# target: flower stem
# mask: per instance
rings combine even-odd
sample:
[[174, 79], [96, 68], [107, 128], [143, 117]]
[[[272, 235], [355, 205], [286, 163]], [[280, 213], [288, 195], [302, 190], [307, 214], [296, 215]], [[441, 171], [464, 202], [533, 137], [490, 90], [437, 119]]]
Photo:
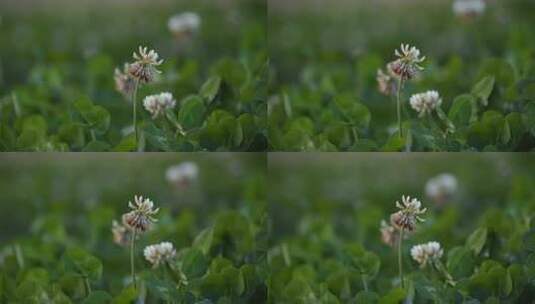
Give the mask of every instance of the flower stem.
[[89, 296], [90, 295], [92, 291], [91, 292], [91, 288], [88, 277], [86, 276], [84, 276], [84, 283], [86, 294], [86, 296]]
[[133, 123], [135, 135], [136, 149], [137, 151], [138, 143], [138, 137], [137, 118], [137, 93], [139, 85], [139, 79], [136, 79], [135, 81], [133, 93], [132, 97], [133, 109]]
[[131, 267], [131, 271], [132, 279], [134, 284], [134, 288], [137, 289], [137, 285], [135, 271], [134, 255], [135, 247], [135, 241], [137, 229], [134, 229], [131, 241], [130, 256]]
[[402, 263], [402, 248], [403, 232], [403, 228], [401, 228], [400, 231], [398, 245], [398, 260], [399, 272], [399, 276], [401, 284], [401, 287], [404, 288], [403, 272]]
[[402, 85], [403, 79], [400, 77], [398, 81], [397, 92], [396, 98], [397, 100], [397, 119], [398, 121], [399, 135], [401, 139], [403, 136], [402, 126], [401, 117], [401, 102], [400, 98]]
[[367, 293], [368, 290], [368, 287], [366, 279], [364, 274], [361, 274], [361, 278], [363, 285], [364, 289]]

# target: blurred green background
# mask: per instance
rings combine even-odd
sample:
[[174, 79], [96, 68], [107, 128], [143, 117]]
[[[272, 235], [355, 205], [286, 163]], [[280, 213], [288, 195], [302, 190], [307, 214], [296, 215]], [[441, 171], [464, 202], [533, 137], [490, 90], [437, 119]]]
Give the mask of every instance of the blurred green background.
[[[64, 154], [46, 153], [1, 153], [0, 158], [0, 192], [5, 194], [0, 199], [0, 245], [37, 232], [39, 225], [52, 225], [59, 231], [65, 229], [66, 237], [79, 241], [97, 231], [110, 237], [103, 240], [111, 242], [111, 219], [120, 220], [120, 216], [128, 210], [127, 203], [133, 200], [133, 195], [140, 195], [152, 199], [157, 207], [161, 207], [165, 223], [179, 226], [183, 225], [184, 233], [177, 233], [179, 243], [188, 243], [196, 230], [212, 224], [215, 216], [222, 211], [234, 210], [250, 215], [263, 212], [265, 179], [265, 155], [260, 153], [160, 153], [156, 154], [86, 153], [68, 153]], [[178, 189], [168, 182], [165, 175], [168, 167], [187, 161], [196, 163], [199, 168], [198, 178], [186, 189]]]
[[[307, 236], [305, 227], [324, 227], [342, 239], [352, 240], [381, 249], [379, 228], [381, 219], [388, 220], [390, 214], [396, 211], [395, 203], [404, 195], [419, 198], [429, 210], [419, 236], [423, 239], [436, 233], [448, 231], [440, 241], [450, 244], [464, 240], [466, 233], [479, 225], [485, 213], [496, 209], [505, 216], [528, 211], [524, 216], [530, 216], [535, 209], [535, 156], [528, 153], [480, 153], [474, 154], [462, 153], [317, 153], [271, 153], [268, 158], [269, 191], [268, 198], [274, 223], [273, 241], [277, 242], [294, 235]], [[442, 207], [436, 206], [425, 193], [425, 185], [429, 179], [443, 173], [449, 173], [456, 177], [458, 182], [458, 191], [450, 201]], [[313, 235], [322, 235], [316, 230]], [[323, 224], [314, 226], [315, 221]]]

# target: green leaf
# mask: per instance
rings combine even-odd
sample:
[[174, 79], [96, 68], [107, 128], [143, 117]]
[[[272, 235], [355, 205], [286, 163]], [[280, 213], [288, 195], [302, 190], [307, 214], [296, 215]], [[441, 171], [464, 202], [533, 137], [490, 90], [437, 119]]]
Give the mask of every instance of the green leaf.
[[377, 293], [368, 291], [361, 291], [356, 295], [355, 299], [355, 303], [359, 304], [362, 303], [370, 304], [379, 303], [379, 296]]
[[486, 76], [477, 83], [472, 89], [471, 93], [477, 98], [481, 101], [482, 105], [487, 106], [488, 104], [488, 99], [490, 96], [494, 87], [495, 81], [495, 77], [493, 76]]
[[108, 293], [104, 291], [98, 290], [99, 291], [94, 291], [90, 293], [88, 297], [81, 303], [85, 304], [101, 304], [110, 303], [112, 299], [112, 297]]
[[74, 107], [78, 110], [82, 117], [89, 125], [89, 127], [99, 134], [103, 134], [106, 133], [110, 125], [111, 118], [109, 113], [106, 109], [102, 107], [97, 105], [93, 105], [87, 98], [83, 98], [74, 102]]
[[357, 101], [349, 95], [341, 95], [336, 97], [335, 102], [339, 109], [342, 113], [345, 119], [350, 123], [360, 128], [367, 128], [371, 120], [371, 114], [367, 107]]
[[217, 76], [212, 76], [203, 84], [200, 90], [199, 95], [208, 102], [206, 104], [210, 104], [214, 99], [218, 93], [220, 88], [221, 82], [221, 77]]
[[208, 227], [210, 228], [206, 228], [199, 233], [195, 238], [193, 242], [193, 247], [198, 248], [202, 253], [206, 255], [209, 251], [212, 245], [213, 239], [213, 227]]
[[132, 133], [121, 140], [120, 143], [113, 148], [113, 152], [131, 152], [136, 150], [136, 143], [135, 134]]
[[83, 152], [101, 152], [108, 151], [111, 147], [108, 143], [101, 141], [95, 140], [90, 142], [83, 148]]
[[472, 95], [468, 94], [464, 94], [456, 97], [453, 102], [452, 106], [450, 108], [448, 113], [448, 117], [456, 127], [462, 126], [466, 126], [469, 124], [472, 113], [472, 103], [475, 101]]
[[80, 248], [73, 247], [68, 249], [65, 254], [64, 260], [67, 269], [71, 269], [78, 273], [83, 277], [86, 277], [93, 281], [99, 280], [102, 275], [103, 266], [100, 260], [87, 252]]
[[379, 303], [384, 304], [398, 304], [405, 299], [406, 295], [406, 291], [400, 288], [394, 288], [396, 289], [391, 289], [388, 293], [379, 300]]
[[184, 129], [188, 130], [194, 128], [201, 126], [204, 120], [206, 109], [202, 100], [199, 96], [195, 95], [191, 95], [182, 100], [180, 110], [178, 116], [178, 121]]
[[455, 278], [467, 277], [471, 275], [475, 266], [475, 262], [471, 251], [467, 248], [459, 246], [451, 249], [448, 253], [448, 257], [446, 266], [451, 275]]
[[479, 255], [482, 249], [485, 244], [487, 237], [487, 228], [485, 227], [481, 227], [477, 229], [468, 237], [466, 244], [467, 247], [473, 251], [475, 255]]
[[186, 249], [181, 253], [180, 258], [182, 265], [182, 270], [188, 279], [193, 279], [202, 276], [206, 271], [208, 267], [209, 261], [200, 249], [190, 248], [190, 249]]

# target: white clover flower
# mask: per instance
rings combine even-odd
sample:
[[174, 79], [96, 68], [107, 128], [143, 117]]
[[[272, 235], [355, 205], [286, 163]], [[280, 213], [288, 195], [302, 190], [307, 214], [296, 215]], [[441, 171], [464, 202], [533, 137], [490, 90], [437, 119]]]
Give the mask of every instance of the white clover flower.
[[412, 79], [418, 72], [424, 70], [419, 64], [425, 60], [425, 57], [420, 57], [420, 50], [415, 47], [411, 47], [407, 44], [401, 44], [400, 51], [395, 50], [395, 55], [399, 58], [394, 61], [389, 63], [388, 66], [396, 76], [401, 78], [403, 80]]
[[134, 89], [135, 83], [135, 82], [134, 78], [130, 75], [128, 71], [129, 69], [129, 64], [125, 63], [122, 71], [118, 68], [115, 69], [114, 76], [116, 86], [116, 90], [122, 94], [126, 97], [132, 96], [131, 95]]
[[130, 233], [128, 229], [123, 225], [119, 224], [116, 220], [113, 220], [112, 223], [112, 229], [111, 229], [113, 237], [113, 241], [117, 244], [121, 246], [126, 246], [128, 243], [130, 239]]
[[425, 213], [427, 209], [421, 207], [421, 203], [418, 199], [414, 198], [411, 199], [409, 196], [402, 196], [402, 203], [396, 202], [396, 207], [401, 209], [395, 213], [391, 214], [390, 220], [392, 225], [399, 230], [404, 229], [404, 230], [413, 231], [417, 223], [425, 221], [418, 215]]
[[159, 55], [153, 50], [148, 51], [148, 47], [143, 47], [139, 46], [139, 53], [134, 52], [133, 57], [135, 61], [129, 65], [128, 71], [130, 75], [141, 82], [145, 83], [149, 83], [153, 81], [156, 74], [162, 73], [155, 67], [162, 64], [164, 60], [159, 60]]
[[152, 114], [152, 118], [154, 119], [164, 113], [167, 109], [171, 109], [175, 107], [176, 101], [171, 93], [167, 92], [165, 92], [155, 95], [151, 95], [144, 98], [143, 104], [145, 108], [148, 112]]
[[144, 251], [144, 255], [145, 259], [151, 263], [154, 267], [158, 267], [162, 263], [172, 260], [176, 256], [176, 251], [172, 243], [168, 242], [160, 242], [162, 243], [152, 245], [145, 247]]
[[469, 17], [467, 18], [478, 16], [483, 14], [486, 8], [486, 2], [483, 0], [455, 0], [453, 3], [453, 11], [455, 15], [462, 17]]
[[414, 260], [421, 266], [419, 267], [425, 267], [428, 263], [440, 260], [443, 254], [443, 250], [438, 242], [429, 242], [427, 243], [418, 245], [411, 247], [411, 255]]
[[443, 203], [450, 198], [455, 194], [458, 188], [458, 184], [457, 179], [453, 175], [445, 173], [434, 177], [428, 180], [425, 187], [426, 195], [431, 198], [436, 202], [440, 204]]
[[197, 179], [199, 170], [197, 164], [193, 162], [185, 162], [178, 165], [172, 166], [167, 169], [166, 174], [166, 178], [168, 182], [181, 187], [186, 187], [192, 182]]
[[430, 113], [437, 108], [442, 104], [442, 100], [438, 92], [433, 90], [429, 91], [423, 93], [415, 94], [410, 97], [410, 104], [413, 109], [418, 112], [420, 117], [422, 117]]
[[201, 19], [199, 15], [195, 13], [191, 12], [184, 12], [186, 13], [177, 14], [168, 19], [168, 27], [171, 32], [172, 33], [178, 36], [195, 33], [199, 28], [201, 24]]
[[151, 216], [155, 215], [159, 210], [159, 208], [154, 209], [154, 204], [151, 200], [147, 198], [145, 199], [141, 196], [134, 196], [134, 204], [129, 201], [128, 206], [133, 210], [123, 215], [122, 220], [123, 220], [123, 224], [131, 230], [143, 232], [148, 230], [151, 226], [151, 224], [157, 221], [156, 219]]

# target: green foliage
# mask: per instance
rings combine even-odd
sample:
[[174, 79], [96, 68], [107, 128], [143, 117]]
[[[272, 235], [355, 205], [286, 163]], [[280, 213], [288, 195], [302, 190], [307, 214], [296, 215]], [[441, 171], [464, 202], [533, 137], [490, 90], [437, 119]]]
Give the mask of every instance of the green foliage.
[[[263, 1], [253, 4], [240, 0], [228, 4], [188, 3], [184, 1], [173, 1], [165, 4], [137, 3], [119, 7], [111, 3], [100, 4], [92, 3], [80, 9], [73, 4], [51, 6], [36, 4], [27, 10], [7, 4], [2, 6], [0, 65], [0, 151], [82, 151], [86, 152], [119, 151], [265, 151], [267, 147], [266, 116], [267, 56], [265, 33], [266, 5]], [[141, 45], [154, 49], [164, 61], [160, 68], [162, 72], [153, 83], [140, 85], [137, 96], [137, 118], [140, 141], [138, 148], [132, 143], [133, 121], [132, 96], [124, 96], [115, 89], [114, 68], [123, 68], [123, 63], [133, 61], [132, 54]], [[185, 11], [197, 12], [202, 22], [198, 31], [175, 38], [167, 26], [169, 17]], [[177, 101], [174, 108], [155, 118], [143, 107], [143, 99], [147, 96], [169, 91]], [[230, 118], [223, 122], [210, 120], [217, 112], [224, 112]], [[150, 26], [136, 21], [140, 15], [151, 21]], [[28, 32], [21, 37], [21, 24], [26, 24]]]
[[[535, 278], [535, 236], [533, 225], [535, 207], [534, 192], [527, 189], [535, 180], [533, 159], [524, 155], [475, 155], [469, 154], [405, 155], [401, 162], [398, 155], [371, 154], [331, 155], [321, 153], [303, 159], [302, 155], [277, 155], [271, 160], [269, 184], [274, 228], [273, 245], [268, 253], [268, 268], [273, 272], [268, 283], [270, 301], [274, 303], [407, 303], [519, 303], [531, 301], [535, 292], [530, 279]], [[400, 287], [397, 259], [397, 244], [391, 246], [383, 242], [380, 222], [397, 210], [395, 203], [403, 193], [420, 199], [427, 212], [421, 215], [426, 221], [416, 225], [415, 231], [407, 233], [402, 245], [402, 262], [406, 286]], [[443, 172], [453, 174], [458, 182], [459, 191], [435, 201], [436, 197], [426, 194], [426, 181]], [[439, 265], [428, 264], [422, 268], [411, 256], [411, 247], [431, 241], [440, 242], [443, 252]], [[503, 183], [504, 176], [510, 176], [511, 183]], [[451, 276], [453, 282], [448, 282], [445, 271]]]
[[[265, 159], [262, 155], [245, 155], [238, 157], [182, 155], [139, 156], [133, 164], [130, 159], [99, 158], [97, 162], [62, 159], [50, 159], [22, 169], [13, 163], [1, 162], [0, 187], [4, 190], [15, 186], [25, 174], [31, 173], [35, 182], [28, 192], [33, 194], [22, 199], [15, 193], [8, 195], [14, 217], [8, 215], [7, 204], [0, 203], [0, 218], [3, 232], [6, 224], [13, 228], [0, 236], [0, 303], [105, 303], [128, 304], [140, 301], [147, 303], [262, 303], [267, 298], [266, 283], [268, 273], [266, 269], [267, 227], [263, 179]], [[136, 243], [135, 258], [138, 288], [134, 288], [130, 278], [129, 247], [114, 243], [111, 227], [113, 219], [120, 220], [122, 214], [129, 210], [127, 205], [133, 193], [145, 192], [160, 210], [156, 216], [158, 220], [149, 231], [138, 236]], [[186, 159], [199, 165], [199, 177], [185, 186], [165, 182], [166, 168]], [[167, 264], [163, 263], [154, 268], [145, 258], [143, 252], [144, 247], [169, 240], [176, 249], [176, 257]], [[47, 185], [50, 181], [64, 185], [62, 195], [73, 198], [59, 202], [47, 197]], [[70, 182], [95, 188], [87, 196]], [[129, 179], [136, 172], [143, 172], [143, 176], [134, 181]], [[56, 170], [60, 163], [66, 166]], [[151, 190], [140, 190], [148, 186]]]
[[[270, 80], [268, 109], [269, 150], [276, 151], [532, 151], [535, 147], [534, 125], [532, 107], [535, 98], [533, 82], [535, 71], [533, 29], [535, 25], [533, 18], [521, 17], [523, 10], [533, 10], [533, 5], [527, 0], [512, 0], [505, 4], [487, 3], [484, 14], [463, 19], [452, 12], [451, 0], [429, 6], [425, 1], [417, 0], [404, 4], [386, 2], [371, 6], [363, 2], [339, 3], [327, 6], [301, 6], [297, 9], [286, 9], [281, 5], [274, 5], [268, 27], [269, 33], [272, 76]], [[394, 50], [407, 43], [418, 48], [426, 58], [419, 76], [404, 82], [401, 94], [401, 117], [405, 138], [399, 138], [396, 109], [396, 91], [384, 96], [378, 89], [377, 71], [395, 59]], [[442, 99], [442, 106], [421, 118], [409, 103], [411, 95], [436, 89]], [[305, 119], [312, 123], [313, 128], [295, 127]], [[506, 27], [502, 18], [507, 18]]]

